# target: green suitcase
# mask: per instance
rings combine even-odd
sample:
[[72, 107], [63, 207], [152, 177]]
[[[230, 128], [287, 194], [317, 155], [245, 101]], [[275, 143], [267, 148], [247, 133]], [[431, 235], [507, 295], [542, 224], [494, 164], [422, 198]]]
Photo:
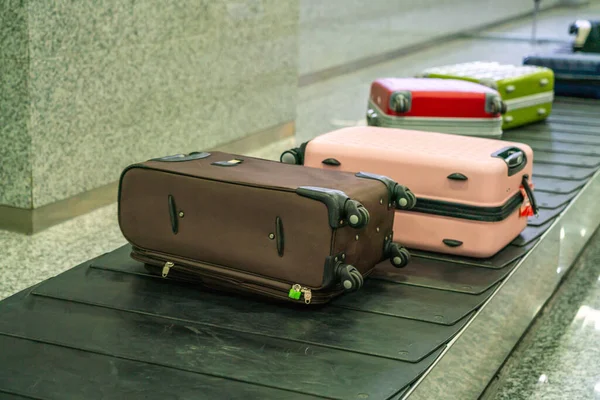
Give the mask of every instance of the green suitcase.
[[495, 62], [470, 62], [425, 69], [418, 77], [453, 79], [460, 79], [482, 84], [499, 91], [507, 107], [507, 111], [503, 117], [503, 130], [545, 120], [552, 111], [552, 104], [554, 97], [554, 75], [552, 70], [544, 67], [530, 66], [519, 66], [502, 64]]

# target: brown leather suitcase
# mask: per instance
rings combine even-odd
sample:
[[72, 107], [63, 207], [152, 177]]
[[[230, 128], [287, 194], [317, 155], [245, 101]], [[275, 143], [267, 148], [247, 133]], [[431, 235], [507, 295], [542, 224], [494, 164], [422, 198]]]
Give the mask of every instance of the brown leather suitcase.
[[408, 189], [385, 177], [366, 173], [350, 173], [282, 164], [277, 162], [217, 152], [196, 152], [188, 154], [164, 157], [128, 166], [121, 175], [119, 190], [119, 222], [123, 235], [133, 246], [132, 257], [146, 264], [149, 270], [164, 277], [201, 283], [214, 288], [253, 293], [273, 298], [308, 304], [325, 303], [339, 294], [359, 289], [376, 264], [387, 258], [397, 267], [404, 267], [410, 258], [407, 250], [392, 242], [395, 204], [412, 195]]

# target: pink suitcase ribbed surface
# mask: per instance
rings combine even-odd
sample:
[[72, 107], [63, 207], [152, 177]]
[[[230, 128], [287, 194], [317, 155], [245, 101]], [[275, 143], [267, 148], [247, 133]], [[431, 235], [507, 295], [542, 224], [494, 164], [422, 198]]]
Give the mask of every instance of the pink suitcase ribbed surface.
[[[397, 211], [394, 226], [394, 240], [410, 248], [482, 258], [490, 257], [510, 243], [527, 226], [527, 216], [520, 216], [520, 206], [523, 200], [519, 195], [523, 183], [531, 182], [533, 155], [532, 149], [525, 144], [429, 132], [373, 127], [351, 127], [328, 133], [308, 142], [304, 154], [304, 166], [357, 172], [363, 171], [387, 176], [406, 186], [420, 199], [436, 200], [466, 206], [493, 208], [503, 207], [516, 199], [517, 207], [502, 219], [493, 222], [445, 216], [415, 211]], [[510, 168], [505, 160], [506, 156], [513, 154], [525, 156], [518, 168]], [[340, 165], [330, 165], [332, 160]]]
[[[307, 145], [304, 165], [352, 171], [359, 170], [385, 175], [408, 187], [419, 197], [455, 202], [482, 207], [499, 206], [503, 204], [519, 190], [523, 174], [532, 175], [533, 150], [525, 144], [429, 132], [373, 127], [350, 127], [331, 132], [311, 140]], [[507, 165], [503, 159], [491, 155], [506, 147], [516, 147], [522, 150], [527, 158], [527, 164], [521, 173], [507, 177]], [[341, 163], [340, 167], [323, 166], [322, 160], [333, 157]], [[451, 174], [461, 174], [468, 178], [464, 182], [448, 179]]]

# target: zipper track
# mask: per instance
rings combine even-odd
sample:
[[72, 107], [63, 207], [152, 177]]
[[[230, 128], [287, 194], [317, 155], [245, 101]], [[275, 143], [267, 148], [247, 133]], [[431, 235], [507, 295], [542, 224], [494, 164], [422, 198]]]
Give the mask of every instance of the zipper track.
[[520, 192], [516, 194], [503, 205], [496, 207], [484, 207], [472, 206], [463, 204], [423, 198], [418, 198], [415, 207], [411, 210], [401, 212], [418, 212], [454, 218], [486, 222], [497, 222], [502, 221], [510, 216], [524, 202], [524, 197]]
[[[166, 262], [173, 262], [174, 265], [170, 268], [173, 272], [193, 277], [213, 279], [217, 281], [223, 282], [225, 286], [232, 288], [243, 288], [250, 292], [259, 293], [271, 297], [298, 303], [302, 302], [302, 300], [293, 300], [288, 295], [290, 290], [294, 284], [276, 280], [271, 280], [272, 286], [264, 283], [250, 282], [223, 274], [227, 270], [234, 270], [228, 268], [207, 263], [196, 263], [196, 262], [158, 252], [150, 251], [133, 246], [132, 258], [157, 268], [163, 267]], [[332, 290], [326, 293], [312, 292], [312, 290], [318, 290], [321, 288], [313, 288], [307, 287], [311, 292], [311, 304], [323, 304], [343, 291], [342, 289]], [[207, 265], [220, 270], [211, 272], [207, 271]], [[253, 274], [243, 271], [236, 271], [244, 274], [253, 275]]]

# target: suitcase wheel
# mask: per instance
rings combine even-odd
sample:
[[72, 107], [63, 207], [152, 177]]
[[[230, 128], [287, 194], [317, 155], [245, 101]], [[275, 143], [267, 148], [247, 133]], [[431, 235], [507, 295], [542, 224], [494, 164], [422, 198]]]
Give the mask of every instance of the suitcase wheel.
[[280, 157], [280, 162], [288, 164], [292, 164], [296, 165], [300, 164], [300, 157], [296, 149], [291, 149], [282, 153]]
[[353, 200], [348, 200], [345, 204], [346, 219], [351, 227], [356, 229], [360, 229], [364, 227], [368, 224], [370, 220], [370, 216], [367, 209], [359, 203]]
[[398, 209], [405, 210], [409, 210], [413, 208], [416, 204], [417, 200], [415, 195], [406, 187], [401, 185], [397, 185], [395, 191], [395, 202]]
[[387, 248], [387, 256], [389, 256], [390, 261], [393, 266], [397, 268], [402, 268], [406, 266], [409, 262], [411, 257], [409, 251], [405, 248], [395, 243], [390, 242]]
[[505, 114], [508, 111], [507, 106], [505, 102], [501, 102], [501, 107], [500, 112], [501, 114]]
[[507, 108], [506, 104], [502, 101], [500, 97], [494, 97], [492, 102], [490, 105], [490, 112], [494, 114], [498, 113], [502, 114], [506, 114]]
[[377, 113], [374, 110], [370, 109], [367, 112], [367, 124], [370, 126], [380, 126], [379, 117]]
[[395, 94], [392, 100], [392, 107], [396, 113], [403, 113], [407, 111], [408, 111], [409, 106], [409, 102], [407, 98], [402, 94]]
[[356, 268], [351, 265], [339, 263], [336, 267], [336, 275], [343, 287], [345, 292], [350, 293], [359, 290], [363, 286], [364, 280], [360, 272]]

